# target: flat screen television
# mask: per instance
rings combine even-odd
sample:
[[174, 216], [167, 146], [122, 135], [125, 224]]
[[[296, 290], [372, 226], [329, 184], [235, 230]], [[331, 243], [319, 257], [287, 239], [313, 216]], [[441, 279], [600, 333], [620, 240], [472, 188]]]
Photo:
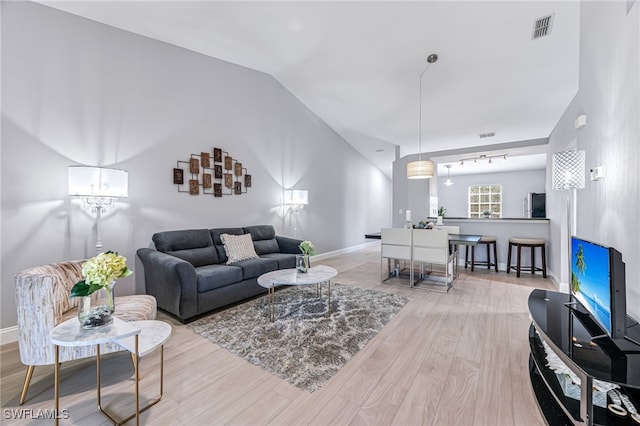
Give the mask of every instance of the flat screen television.
[[575, 237], [571, 238], [571, 292], [575, 298], [612, 340], [625, 339], [627, 323], [626, 308], [625, 267], [621, 253], [614, 248], [606, 246]]

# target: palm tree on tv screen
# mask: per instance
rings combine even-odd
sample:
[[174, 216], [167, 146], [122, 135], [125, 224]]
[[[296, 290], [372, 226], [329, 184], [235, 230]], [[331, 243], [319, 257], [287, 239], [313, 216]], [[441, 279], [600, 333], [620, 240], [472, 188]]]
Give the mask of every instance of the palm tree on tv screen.
[[[579, 243], [578, 248], [576, 255], [576, 266], [580, 274], [584, 274], [586, 267], [586, 263], [584, 257], [584, 250], [583, 246]], [[577, 277], [572, 271], [571, 283], [572, 289], [574, 293], [578, 293], [580, 290], [580, 282]]]
[[582, 244], [578, 244], [578, 250], [576, 256], [576, 266], [581, 274], [585, 274], [584, 273], [586, 269], [586, 264], [584, 258], [584, 250]]

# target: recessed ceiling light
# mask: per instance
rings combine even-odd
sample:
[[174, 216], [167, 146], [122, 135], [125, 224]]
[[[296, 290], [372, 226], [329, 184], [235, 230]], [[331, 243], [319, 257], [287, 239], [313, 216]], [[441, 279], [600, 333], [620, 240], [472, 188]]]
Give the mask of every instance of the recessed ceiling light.
[[385, 150], [383, 149], [379, 148], [381, 149], [376, 149], [375, 152], [382, 152]]

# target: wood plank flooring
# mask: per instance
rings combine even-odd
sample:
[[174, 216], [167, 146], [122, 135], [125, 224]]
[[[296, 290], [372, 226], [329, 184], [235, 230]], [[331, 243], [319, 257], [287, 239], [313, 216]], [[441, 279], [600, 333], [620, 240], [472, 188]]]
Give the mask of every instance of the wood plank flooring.
[[[141, 415], [141, 423], [151, 425], [440, 425], [544, 425], [532, 392], [528, 374], [528, 328], [530, 323], [526, 299], [533, 288], [555, 289], [550, 280], [527, 274], [518, 279], [515, 275], [477, 270], [473, 273], [463, 270], [448, 294], [418, 290], [380, 282], [380, 248], [375, 246], [319, 262], [335, 267], [339, 272], [335, 282], [406, 295], [411, 301], [320, 390], [310, 393], [297, 388], [196, 335], [177, 321], [161, 313], [158, 318], [173, 324], [173, 333], [165, 347], [165, 370], [164, 395], [161, 402]], [[2, 425], [45, 424], [42, 420], [16, 420], [14, 409], [23, 409], [23, 415], [36, 415], [39, 410], [53, 409], [53, 366], [36, 367], [26, 404], [19, 406], [18, 400], [26, 369], [20, 362], [17, 343], [0, 346], [0, 364]], [[97, 411], [94, 360], [80, 360], [62, 364], [60, 408], [68, 410], [69, 417], [60, 424], [107, 425], [112, 424]], [[133, 371], [130, 354], [122, 352], [103, 357], [103, 403], [107, 409], [128, 412], [133, 410]], [[141, 360], [141, 393], [150, 400], [157, 395], [159, 355], [156, 351]]]

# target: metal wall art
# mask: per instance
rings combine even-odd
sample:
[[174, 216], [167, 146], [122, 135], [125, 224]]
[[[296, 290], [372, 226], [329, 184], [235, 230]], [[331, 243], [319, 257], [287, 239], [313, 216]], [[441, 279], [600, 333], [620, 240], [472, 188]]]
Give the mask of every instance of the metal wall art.
[[[183, 192], [195, 195], [203, 194], [218, 197], [225, 195], [236, 195], [247, 193], [247, 188], [251, 187], [252, 180], [243, 164], [232, 157], [226, 152], [219, 148], [213, 148], [212, 152], [202, 152], [198, 154], [191, 154], [190, 159], [185, 161], [177, 160], [177, 167], [173, 169], [173, 183], [178, 186], [178, 192]], [[189, 178], [185, 180], [185, 174], [190, 174]]]

